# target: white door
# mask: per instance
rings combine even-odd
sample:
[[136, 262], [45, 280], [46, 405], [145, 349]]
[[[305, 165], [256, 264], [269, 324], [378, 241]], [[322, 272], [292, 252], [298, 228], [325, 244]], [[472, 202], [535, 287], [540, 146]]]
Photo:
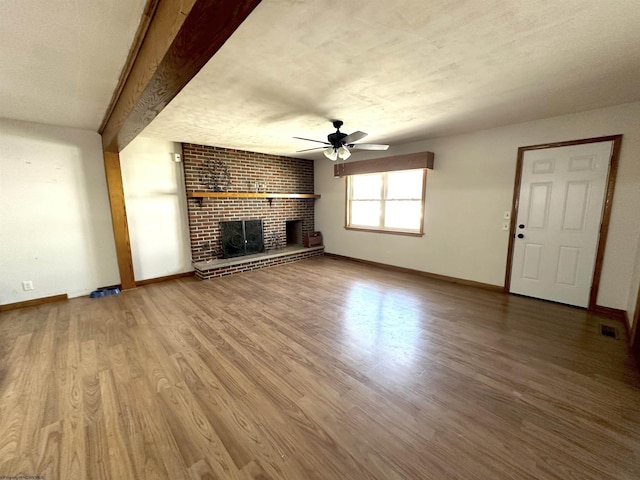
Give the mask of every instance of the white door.
[[592, 282], [613, 142], [609, 141], [535, 150], [526, 150], [523, 157], [521, 183], [514, 243], [510, 292], [582, 307], [588, 306]]

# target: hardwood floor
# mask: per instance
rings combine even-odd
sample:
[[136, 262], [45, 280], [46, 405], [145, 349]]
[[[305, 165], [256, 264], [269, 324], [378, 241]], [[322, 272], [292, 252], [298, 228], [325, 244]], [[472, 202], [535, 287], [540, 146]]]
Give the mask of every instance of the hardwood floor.
[[600, 335], [599, 325], [610, 322], [570, 307], [446, 283], [338, 259], [318, 257], [300, 262], [209, 281], [183, 279], [144, 287], [100, 299], [79, 298], [65, 302], [0, 313], [0, 475], [42, 475], [46, 479], [463, 479], [640, 479], [640, 376], [625, 342]]

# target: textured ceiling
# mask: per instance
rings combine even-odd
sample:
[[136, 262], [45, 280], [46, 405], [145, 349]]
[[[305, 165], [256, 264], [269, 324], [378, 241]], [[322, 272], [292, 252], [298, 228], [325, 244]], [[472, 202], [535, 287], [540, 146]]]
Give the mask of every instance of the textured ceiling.
[[[206, 144], [268, 153], [315, 158], [322, 154], [299, 154], [295, 151], [315, 145], [290, 138], [299, 136], [324, 140], [332, 130], [329, 119], [343, 119], [346, 134], [360, 129], [370, 134], [363, 142], [384, 142], [393, 145], [426, 138], [536, 119], [640, 100], [640, 1], [636, 0], [400, 0], [393, 2], [378, 0], [318, 0], [310, 3], [297, 0], [264, 0], [225, 45], [143, 133], [169, 140]], [[97, 130], [107, 108], [143, 12], [145, 0], [0, 0], [0, 117]]]
[[0, 0], [0, 117], [55, 125], [97, 130], [107, 109], [132, 43], [144, 9], [145, 0]]
[[315, 146], [290, 137], [299, 136], [322, 140], [333, 130], [328, 119], [343, 119], [346, 134], [358, 129], [370, 133], [364, 142], [384, 142], [393, 144], [547, 117], [640, 100], [640, 2], [636, 0], [397, 0], [304, 1], [292, 0], [264, 0], [213, 58], [142, 134], [174, 140], [277, 154], [315, 158], [322, 154], [296, 154], [296, 150]]

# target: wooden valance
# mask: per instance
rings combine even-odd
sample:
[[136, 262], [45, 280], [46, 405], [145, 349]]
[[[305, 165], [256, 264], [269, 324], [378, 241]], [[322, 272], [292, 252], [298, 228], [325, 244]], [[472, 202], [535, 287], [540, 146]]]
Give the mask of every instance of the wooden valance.
[[362, 174], [386, 172], [390, 171], [407, 170], [425, 168], [434, 169], [434, 152], [421, 152], [411, 154], [399, 155], [373, 159], [354, 162], [348, 162], [336, 163], [334, 166], [334, 176], [339, 177]]

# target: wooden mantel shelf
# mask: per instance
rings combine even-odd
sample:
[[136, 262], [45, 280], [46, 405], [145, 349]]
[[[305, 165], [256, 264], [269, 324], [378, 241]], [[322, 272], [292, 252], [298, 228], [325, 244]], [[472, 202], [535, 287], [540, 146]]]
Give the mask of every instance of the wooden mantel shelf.
[[315, 194], [306, 194], [284, 193], [263, 193], [241, 192], [212, 192], [188, 191], [187, 196], [191, 198], [264, 198], [268, 199], [279, 198], [319, 198], [322, 196]]

